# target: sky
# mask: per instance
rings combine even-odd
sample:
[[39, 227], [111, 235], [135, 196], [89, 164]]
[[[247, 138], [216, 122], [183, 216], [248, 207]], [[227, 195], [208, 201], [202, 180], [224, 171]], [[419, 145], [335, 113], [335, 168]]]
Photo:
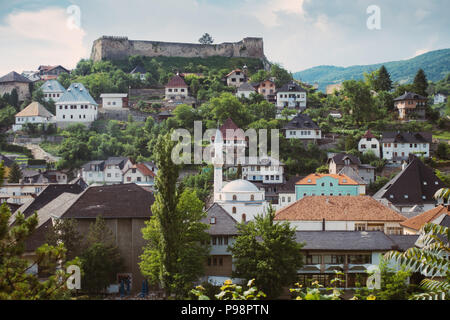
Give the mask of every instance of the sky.
[[103, 35], [126, 36], [130, 39], [197, 43], [202, 34], [209, 33], [216, 43], [240, 41], [243, 37], [263, 37], [265, 53], [269, 61], [278, 63], [293, 73], [319, 65], [330, 65], [345, 66], [370, 64], [407, 59], [432, 50], [450, 48], [450, 0], [217, 0], [47, 0], [0, 0], [0, 76], [12, 71], [36, 70], [39, 65], [62, 65], [70, 69], [82, 58], [89, 58], [93, 41]]

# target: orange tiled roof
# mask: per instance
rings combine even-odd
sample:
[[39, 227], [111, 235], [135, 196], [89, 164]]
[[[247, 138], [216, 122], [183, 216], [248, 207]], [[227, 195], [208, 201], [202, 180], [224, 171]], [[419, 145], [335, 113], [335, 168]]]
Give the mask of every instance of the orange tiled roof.
[[148, 176], [155, 177], [154, 171], [153, 173], [146, 165], [138, 163], [134, 166], [145, 176]]
[[331, 177], [335, 179], [338, 179], [339, 183], [339, 185], [359, 185], [356, 181], [347, 176], [343, 174], [323, 174], [315, 173], [307, 176], [296, 183], [296, 185], [316, 185], [316, 180], [319, 179], [326, 177]]
[[445, 214], [450, 215], [450, 213], [449, 208], [441, 205], [436, 207], [417, 216], [411, 218], [401, 223], [402, 226], [415, 230], [419, 230], [426, 224], [432, 221], [437, 218], [441, 215], [447, 213]]
[[276, 213], [275, 220], [284, 221], [282, 220], [293, 221], [321, 221], [324, 219], [327, 221], [396, 221], [400, 222], [406, 220], [406, 218], [389, 208], [369, 196], [307, 196], [280, 210]]

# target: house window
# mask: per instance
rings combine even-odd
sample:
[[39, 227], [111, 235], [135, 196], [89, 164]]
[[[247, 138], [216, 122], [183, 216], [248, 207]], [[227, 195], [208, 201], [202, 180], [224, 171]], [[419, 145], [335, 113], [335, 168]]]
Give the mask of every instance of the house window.
[[349, 264], [370, 264], [371, 262], [371, 255], [367, 255], [369, 254], [365, 255], [350, 255], [348, 256], [349, 260]]
[[323, 256], [324, 264], [344, 264], [345, 262], [345, 255], [325, 255]]
[[236, 212], [236, 207], [233, 207], [232, 209], [232, 213], [235, 214]]
[[246, 222], [246, 214], [244, 214], [246, 213], [242, 214], [242, 222]]
[[366, 229], [366, 224], [364, 223], [355, 223], [355, 231], [365, 231]]
[[234, 194], [232, 198], [234, 202], [235, 201], [237, 200], [237, 196], [235, 195]]
[[308, 265], [315, 264], [321, 264], [321, 256], [319, 255], [307, 255], [306, 260], [306, 264], [310, 264]]
[[251, 195], [250, 200], [253, 201], [255, 200], [254, 195]]

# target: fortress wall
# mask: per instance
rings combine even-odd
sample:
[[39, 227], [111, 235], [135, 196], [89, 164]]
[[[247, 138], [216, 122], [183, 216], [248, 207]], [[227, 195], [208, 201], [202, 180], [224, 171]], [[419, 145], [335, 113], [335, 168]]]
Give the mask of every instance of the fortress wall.
[[213, 56], [236, 57], [243, 57], [264, 59], [263, 38], [245, 38], [241, 41], [234, 43], [227, 43], [206, 45], [200, 44], [149, 41], [129, 40], [125, 37], [103, 37], [94, 41], [91, 54], [91, 59], [95, 61], [105, 60], [103, 59], [114, 60], [125, 59], [133, 55], [139, 55], [151, 57], [163, 56], [172, 57], [209, 57]]

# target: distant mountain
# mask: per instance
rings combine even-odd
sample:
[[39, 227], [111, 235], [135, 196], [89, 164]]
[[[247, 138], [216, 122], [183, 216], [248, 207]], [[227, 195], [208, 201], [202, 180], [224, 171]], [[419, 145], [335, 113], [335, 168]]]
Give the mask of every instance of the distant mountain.
[[450, 49], [443, 49], [426, 53], [407, 60], [397, 61], [361, 66], [340, 67], [332, 66], [319, 66], [304, 70], [293, 74], [294, 78], [310, 84], [319, 83], [319, 90], [325, 91], [327, 85], [340, 83], [346, 80], [356, 79], [355, 80], [363, 79], [364, 72], [369, 73], [378, 69], [383, 65], [387, 68], [393, 82], [397, 81], [402, 84], [412, 82], [419, 68], [421, 68], [425, 71], [428, 80], [437, 81], [441, 79], [450, 72]]

